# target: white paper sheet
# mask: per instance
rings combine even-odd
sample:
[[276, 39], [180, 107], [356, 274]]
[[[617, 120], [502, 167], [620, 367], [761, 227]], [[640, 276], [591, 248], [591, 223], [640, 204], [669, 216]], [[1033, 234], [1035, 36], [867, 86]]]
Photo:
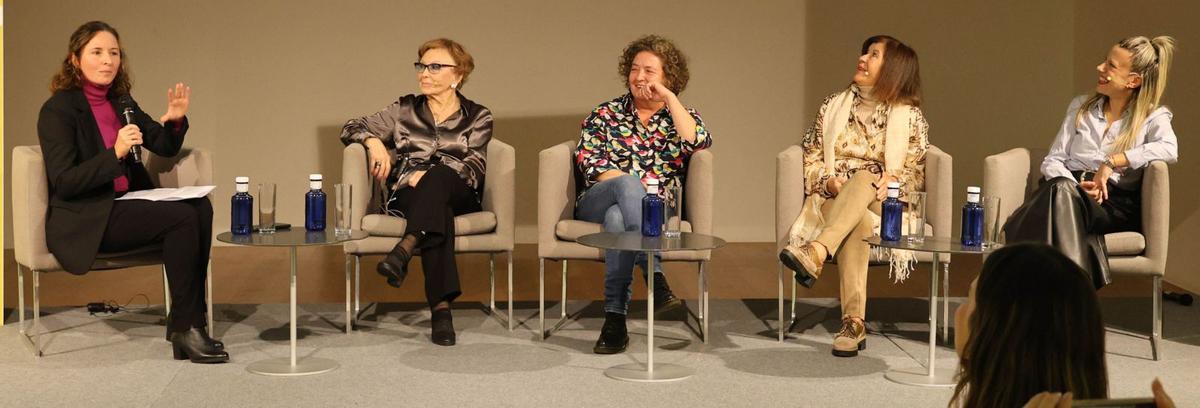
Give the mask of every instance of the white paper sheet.
[[117, 200], [136, 200], [163, 201], [178, 201], [203, 197], [211, 193], [215, 186], [188, 186], [179, 188], [162, 188], [130, 192], [116, 199]]

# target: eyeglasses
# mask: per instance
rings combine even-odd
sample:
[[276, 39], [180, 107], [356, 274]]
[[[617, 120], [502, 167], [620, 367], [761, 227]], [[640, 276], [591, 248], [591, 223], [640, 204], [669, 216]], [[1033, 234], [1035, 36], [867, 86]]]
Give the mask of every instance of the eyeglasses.
[[415, 70], [418, 74], [426, 70], [433, 74], [438, 74], [443, 68], [450, 67], [456, 67], [456, 65], [442, 64], [440, 63], [424, 64], [420, 62], [415, 62], [413, 65]]

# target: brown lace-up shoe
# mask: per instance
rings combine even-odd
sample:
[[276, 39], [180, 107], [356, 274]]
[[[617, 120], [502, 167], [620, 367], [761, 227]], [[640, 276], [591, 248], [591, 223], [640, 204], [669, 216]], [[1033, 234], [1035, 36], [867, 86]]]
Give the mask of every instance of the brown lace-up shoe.
[[812, 288], [820, 274], [823, 266], [826, 255], [820, 253], [824, 250], [811, 242], [799, 247], [788, 245], [779, 254], [780, 261], [787, 267], [795, 272], [794, 278], [798, 283], [807, 288]]
[[840, 330], [835, 336], [832, 349], [832, 355], [840, 357], [854, 357], [858, 355], [858, 351], [865, 349], [866, 345], [866, 330], [862, 321], [851, 318], [845, 318]]

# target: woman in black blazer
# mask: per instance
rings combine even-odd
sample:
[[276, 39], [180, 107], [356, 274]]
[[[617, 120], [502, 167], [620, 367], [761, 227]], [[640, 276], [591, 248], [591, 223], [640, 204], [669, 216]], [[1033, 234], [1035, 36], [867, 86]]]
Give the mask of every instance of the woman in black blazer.
[[[69, 39], [68, 53], [50, 86], [52, 96], [42, 106], [37, 123], [51, 195], [46, 223], [46, 245], [69, 273], [86, 274], [99, 252], [119, 252], [160, 243], [172, 298], [167, 337], [172, 343], [175, 358], [200, 363], [217, 363], [229, 361], [222, 343], [210, 338], [205, 329], [205, 283], [211, 242], [212, 206], [207, 198], [173, 202], [113, 200], [129, 191], [153, 188], [147, 172], [132, 150], [140, 145], [160, 156], [171, 157], [180, 151], [188, 125], [186, 115], [191, 91], [181, 83], [168, 90], [168, 107], [159, 124], [138, 107], [130, 95], [131, 84], [116, 30], [104, 22], [94, 21], [80, 26]], [[120, 118], [126, 110], [131, 111], [131, 124]]]

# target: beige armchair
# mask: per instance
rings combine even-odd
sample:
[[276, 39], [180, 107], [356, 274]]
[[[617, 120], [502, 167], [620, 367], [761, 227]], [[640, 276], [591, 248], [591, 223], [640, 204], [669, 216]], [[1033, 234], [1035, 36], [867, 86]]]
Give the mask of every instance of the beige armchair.
[[[1111, 273], [1151, 278], [1153, 283], [1152, 300], [1152, 331], [1149, 336], [1153, 360], [1159, 360], [1160, 356], [1158, 344], [1161, 339], [1162, 311], [1162, 280], [1165, 276], [1165, 270], [1168, 246], [1170, 201], [1168, 165], [1163, 162], [1157, 161], [1151, 163], [1143, 174], [1142, 187], [1142, 218], [1143, 232], [1119, 232], [1104, 235]], [[1001, 197], [1001, 219], [1007, 219], [1037, 187], [1037, 180], [1041, 179], [1040, 167], [1041, 161], [1032, 162], [1029, 149], [1015, 148], [1005, 152], [989, 156], [985, 159], [984, 172], [984, 191]]]
[[[782, 250], [788, 243], [788, 233], [793, 223], [799, 215], [805, 199], [804, 192], [803, 150], [797, 144], [786, 149], [777, 156], [776, 205], [776, 232], [777, 252]], [[926, 214], [927, 219], [926, 234], [935, 237], [950, 237], [952, 228], [952, 157], [931, 144], [926, 154], [926, 181], [925, 186], [927, 195]], [[781, 262], [778, 266], [778, 308], [779, 318], [778, 339], [782, 342], [796, 319], [796, 283]], [[949, 256], [942, 254], [936, 260], [931, 253], [917, 253], [918, 262], [935, 262], [934, 269], [940, 263], [942, 269], [943, 313], [942, 336], [944, 341], [948, 336], [949, 309], [947, 296], [949, 285]], [[784, 279], [791, 281], [791, 318], [785, 321], [784, 300]]]
[[[502, 320], [509, 331], [513, 330], [513, 298], [512, 294], [513, 252], [515, 237], [515, 151], [512, 146], [494, 138], [488, 144], [486, 156], [487, 161], [481, 211], [455, 217], [455, 253], [485, 253], [489, 255], [489, 277], [490, 293], [488, 312], [495, 317], [495, 254], [507, 253], [508, 271], [507, 279], [508, 318]], [[346, 258], [346, 312], [350, 315], [352, 285], [354, 311], [345, 331], [349, 334], [360, 312], [360, 276], [362, 255], [385, 255], [399, 242], [405, 231], [406, 220], [380, 213], [379, 197], [373, 197], [374, 185], [368, 172], [366, 150], [360, 143], [347, 145], [343, 152], [342, 182], [353, 186], [352, 229], [367, 231], [370, 237], [360, 240], [346, 242], [343, 247]], [[353, 286], [350, 271], [351, 259], [353, 262]]]
[[[572, 139], [539, 152], [538, 222], [539, 280], [539, 326], [542, 340], [567, 322], [566, 300], [568, 260], [603, 261], [603, 251], [577, 243], [577, 239], [584, 235], [602, 232], [602, 225], [573, 219], [578, 190], [576, 184], [577, 174], [574, 157], [576, 143]], [[681, 231], [712, 235], [713, 174], [713, 155], [710, 150], [702, 150], [693, 154], [688, 163], [683, 207], [687, 219], [681, 221]], [[708, 341], [708, 296], [706, 264], [711, 258], [711, 250], [667, 252], [662, 255], [663, 262], [694, 262], [698, 263], [699, 297], [697, 317], [700, 321], [700, 331], [704, 341]], [[561, 306], [559, 321], [547, 332], [545, 321], [545, 260], [557, 260], [562, 262]]]
[[[18, 272], [19, 330], [26, 345], [30, 347], [36, 356], [41, 357], [44, 352], [36, 338], [49, 333], [32, 333], [40, 328], [40, 278], [41, 273], [62, 272], [62, 267], [46, 247], [45, 228], [49, 199], [48, 182], [40, 146], [19, 146], [14, 148], [12, 159], [12, 193], [14, 248]], [[159, 157], [146, 150], [144, 162], [152, 181], [159, 187], [212, 185], [212, 155], [205, 149], [184, 150], [174, 158]], [[131, 267], [162, 264], [161, 245], [154, 245], [119, 253], [99, 253], [91, 267], [92, 271], [123, 269]], [[32, 272], [33, 319], [31, 328], [25, 326], [25, 269]], [[212, 294], [212, 273], [210, 261], [206, 284], [208, 331], [213, 331]], [[170, 311], [170, 292], [163, 265], [163, 278], [165, 305], [164, 314]]]

